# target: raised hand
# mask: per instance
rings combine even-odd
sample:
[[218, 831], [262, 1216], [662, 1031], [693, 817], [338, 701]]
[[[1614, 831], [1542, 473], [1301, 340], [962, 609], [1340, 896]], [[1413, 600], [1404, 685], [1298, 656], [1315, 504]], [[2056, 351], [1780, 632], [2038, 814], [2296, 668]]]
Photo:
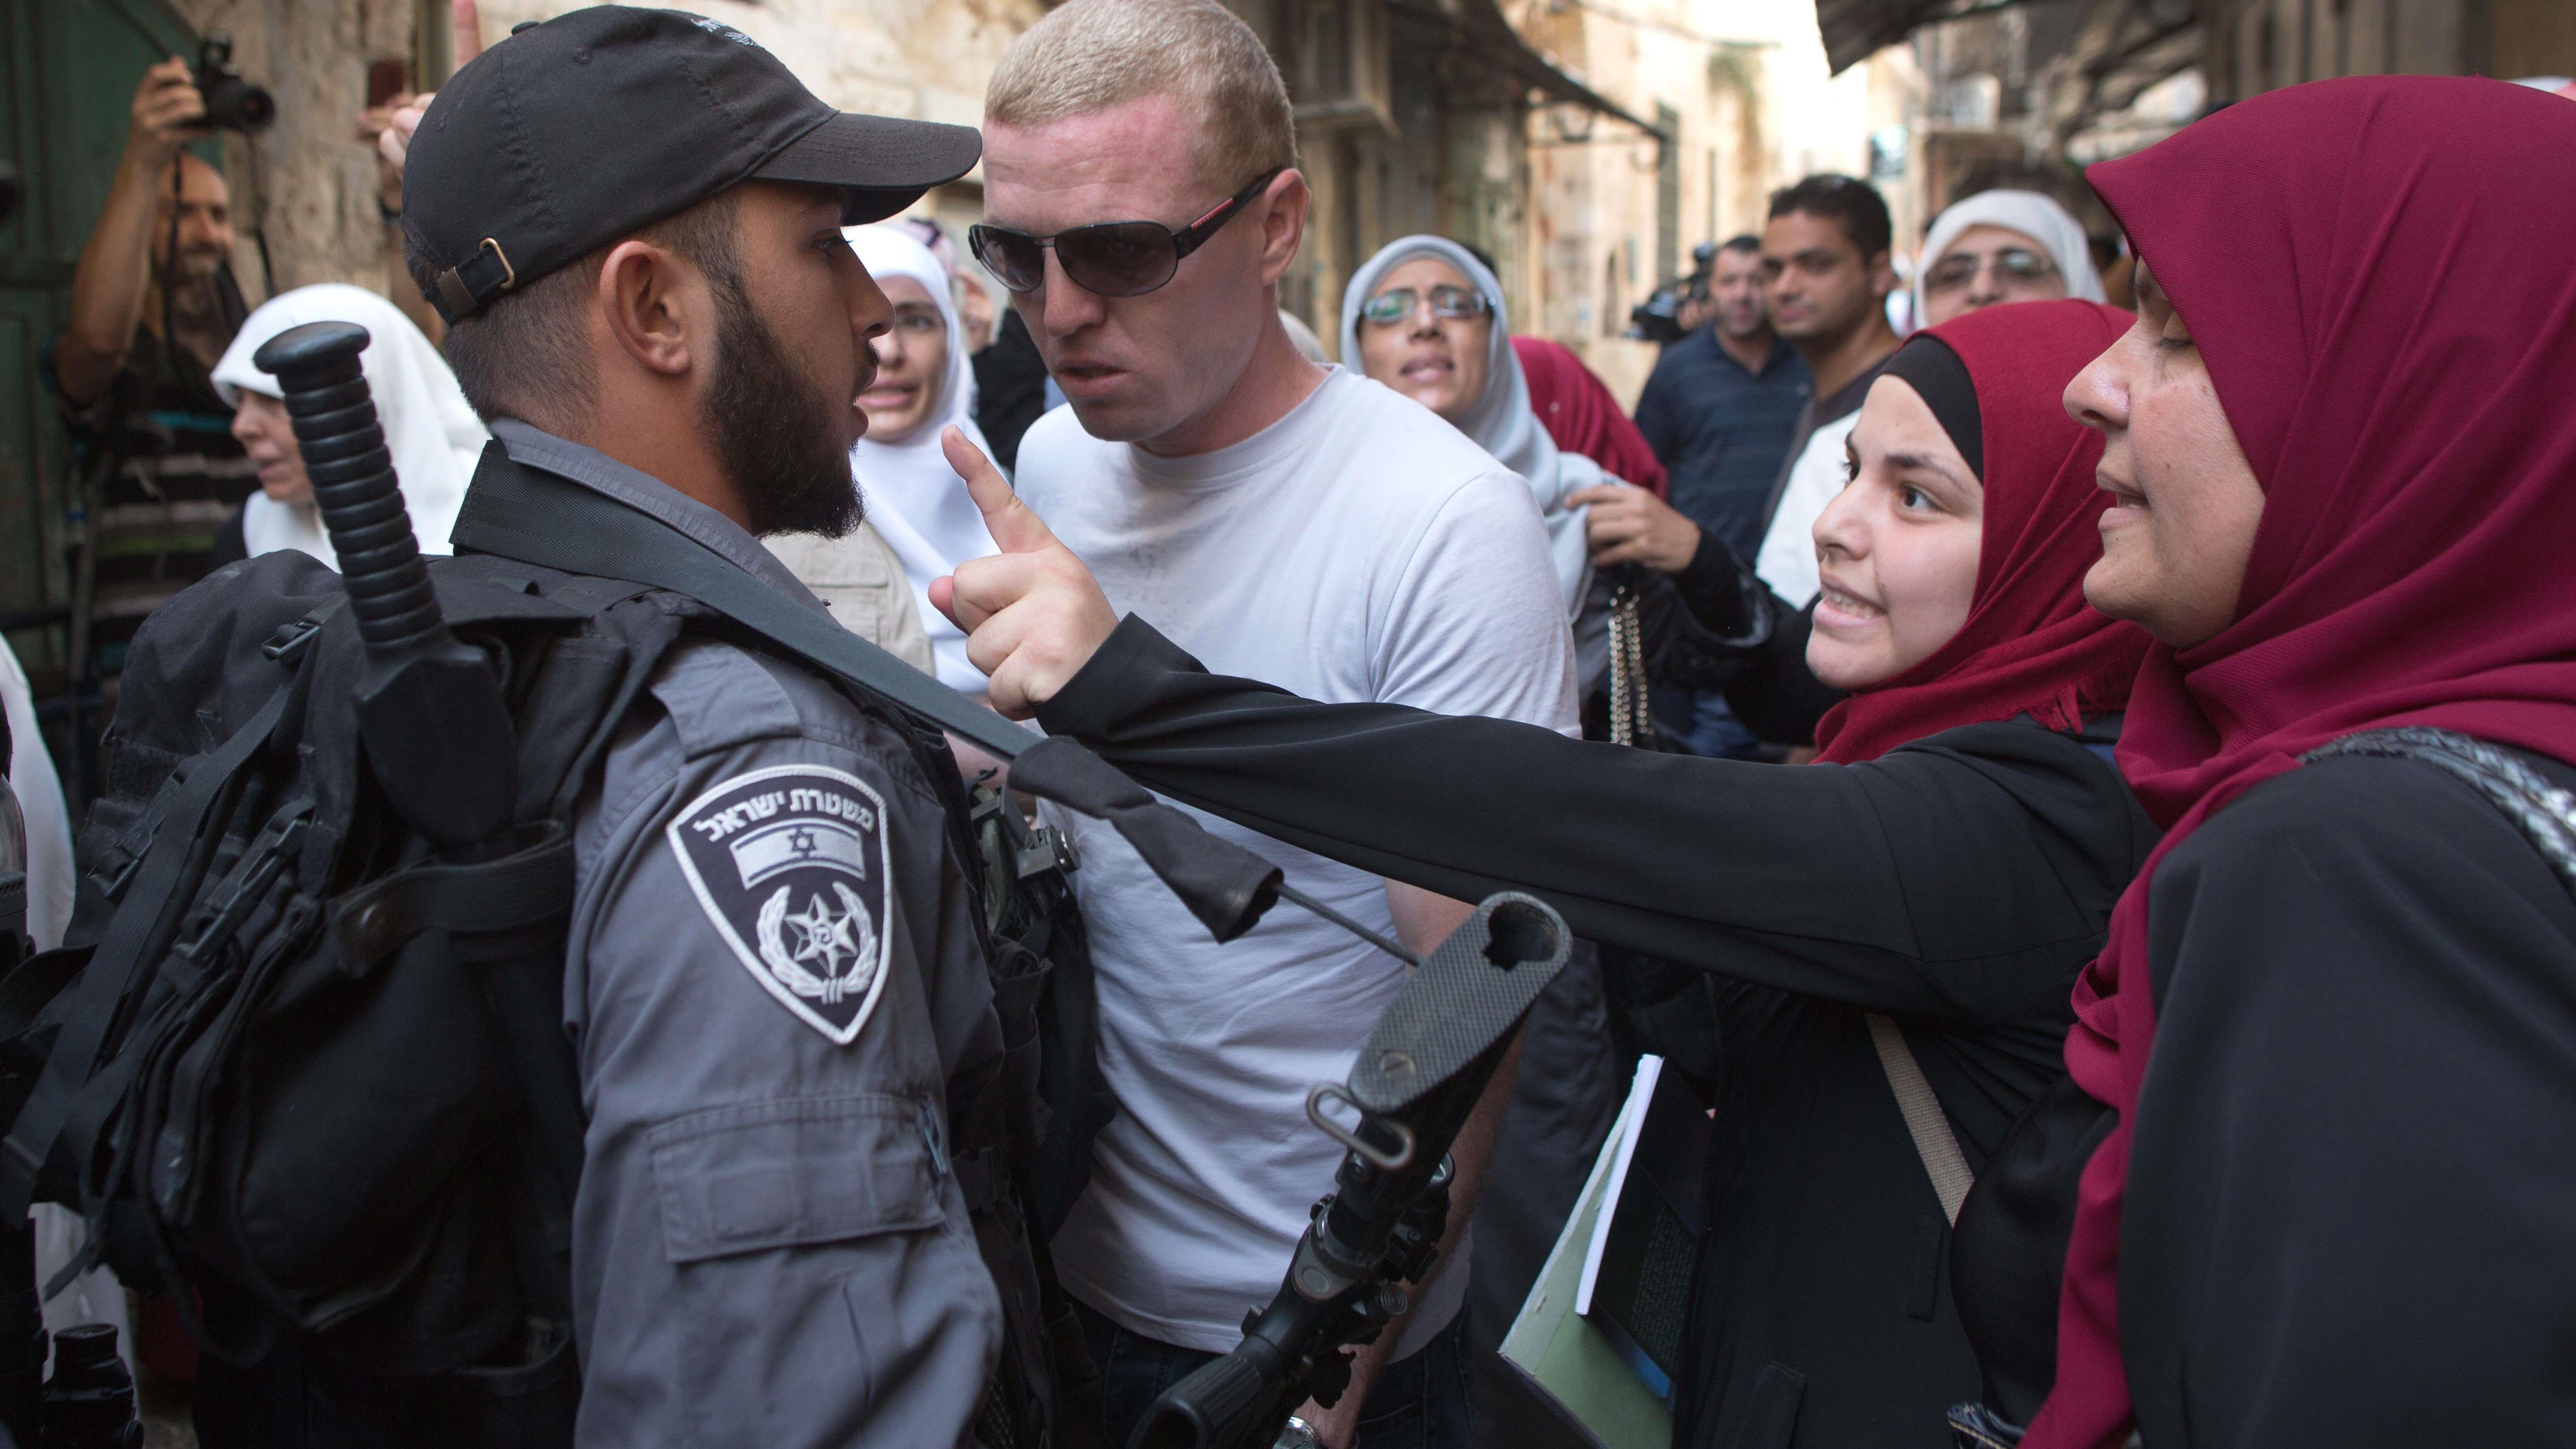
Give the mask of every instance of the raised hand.
[[1026, 718], [1078, 672], [1118, 624], [1117, 616], [1086, 567], [1017, 496], [999, 470], [952, 425], [941, 433], [943, 453], [968, 487], [1000, 554], [961, 563], [954, 574], [931, 582], [931, 602], [968, 634], [968, 660], [990, 676], [989, 703], [1008, 718]]
[[128, 147], [157, 167], [166, 167], [169, 159], [184, 145], [205, 135], [203, 98], [195, 86], [192, 68], [185, 59], [174, 57], [150, 67], [141, 78], [131, 106]]
[[397, 99], [375, 136], [381, 159], [380, 185], [391, 188], [394, 203], [399, 203], [402, 177], [409, 142], [434, 98], [435, 92]]
[[1604, 485], [1580, 490], [1568, 496], [1569, 506], [1588, 506], [1587, 539], [1593, 565], [1604, 566], [1631, 561], [1643, 563], [1664, 573], [1678, 573], [1689, 565], [1699, 546], [1702, 533], [1696, 524], [1645, 489], [1622, 485]]

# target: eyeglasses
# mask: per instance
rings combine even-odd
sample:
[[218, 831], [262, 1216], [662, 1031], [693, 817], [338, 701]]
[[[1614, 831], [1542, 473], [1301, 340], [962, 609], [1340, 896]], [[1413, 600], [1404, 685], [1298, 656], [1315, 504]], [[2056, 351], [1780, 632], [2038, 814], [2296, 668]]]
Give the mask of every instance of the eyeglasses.
[[[1486, 315], [1492, 310], [1490, 301], [1474, 289], [1448, 285], [1438, 285], [1429, 289], [1428, 300], [1432, 311], [1438, 317], [1459, 320], [1470, 319]], [[1362, 318], [1373, 325], [1393, 325], [1405, 322], [1416, 314], [1423, 301], [1422, 294], [1411, 288], [1394, 288], [1369, 298], [1361, 309]]]
[[[2002, 280], [2019, 283], [2039, 283], [2059, 276], [2058, 268], [2046, 255], [2026, 249], [2006, 248], [1993, 253], [1992, 264]], [[1944, 291], [1971, 285], [1987, 263], [1973, 253], [1955, 253], [1941, 259], [1925, 275], [1926, 291]]]
[[983, 224], [969, 228], [970, 249], [980, 262], [1010, 291], [1028, 294], [1045, 281], [1044, 249], [1053, 248], [1068, 280], [1085, 290], [1104, 297], [1131, 297], [1151, 292], [1170, 282], [1182, 260], [1203, 245], [1287, 167], [1273, 167], [1238, 192], [1179, 231], [1151, 221], [1109, 222], [1072, 228], [1045, 238]]

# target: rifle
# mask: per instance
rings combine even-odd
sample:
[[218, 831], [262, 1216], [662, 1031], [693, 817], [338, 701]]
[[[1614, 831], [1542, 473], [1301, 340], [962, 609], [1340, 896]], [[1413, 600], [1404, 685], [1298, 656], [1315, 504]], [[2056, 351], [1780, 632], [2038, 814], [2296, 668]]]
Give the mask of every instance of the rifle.
[[[1432, 1266], [1447, 1219], [1451, 1145], [1496, 1071], [1523, 1016], [1565, 963], [1571, 934], [1557, 912], [1530, 896], [1507, 892], [1491, 896], [1417, 968], [1359, 1052], [1347, 1085], [1319, 1084], [1308, 1094], [1308, 1117], [1347, 1149], [1331, 1192], [1320, 1200], [1271, 1304], [1247, 1315], [1244, 1342], [1165, 1391], [1141, 1422], [1130, 1449], [1271, 1449], [1296, 1408], [1310, 1398], [1330, 1408], [1349, 1385], [1352, 1346], [1370, 1343], [1410, 1305], [1401, 1284], [1418, 1280]], [[1328, 1103], [1359, 1112], [1356, 1124], [1345, 1127], [1326, 1112]]]

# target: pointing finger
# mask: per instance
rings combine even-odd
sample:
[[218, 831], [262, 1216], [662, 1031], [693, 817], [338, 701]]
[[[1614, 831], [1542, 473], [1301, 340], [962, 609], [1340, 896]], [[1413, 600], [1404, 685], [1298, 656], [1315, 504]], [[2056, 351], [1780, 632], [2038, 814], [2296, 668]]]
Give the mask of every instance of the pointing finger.
[[460, 67], [478, 56], [483, 48], [477, 0], [451, 0], [450, 13], [452, 29], [452, 46], [453, 64]]
[[942, 450], [954, 471], [963, 479], [997, 547], [1004, 553], [1034, 553], [1056, 545], [1055, 539], [1042, 520], [1019, 499], [1006, 478], [979, 449], [967, 441], [961, 429], [951, 425], [941, 433]]

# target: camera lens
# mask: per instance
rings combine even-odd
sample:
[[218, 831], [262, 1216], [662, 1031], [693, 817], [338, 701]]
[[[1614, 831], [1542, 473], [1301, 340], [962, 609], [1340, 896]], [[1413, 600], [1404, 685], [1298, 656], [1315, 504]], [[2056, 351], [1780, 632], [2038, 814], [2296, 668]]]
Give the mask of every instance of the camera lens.
[[264, 88], [236, 78], [225, 78], [204, 93], [208, 125], [248, 133], [264, 130], [276, 119], [276, 106], [271, 93]]

